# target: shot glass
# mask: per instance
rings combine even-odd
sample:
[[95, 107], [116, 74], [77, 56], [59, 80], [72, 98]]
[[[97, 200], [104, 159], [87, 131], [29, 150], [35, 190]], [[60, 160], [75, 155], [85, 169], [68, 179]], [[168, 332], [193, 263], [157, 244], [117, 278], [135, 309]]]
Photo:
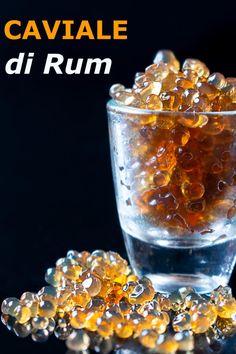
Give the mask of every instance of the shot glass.
[[121, 105], [112, 100], [107, 105], [112, 165], [118, 213], [130, 262], [135, 272], [140, 276], [144, 275], [150, 278], [158, 291], [169, 292], [183, 286], [191, 286], [201, 293], [207, 293], [218, 286], [227, 284], [233, 270], [236, 258], [236, 111], [226, 112], [165, 112], [146, 110]]

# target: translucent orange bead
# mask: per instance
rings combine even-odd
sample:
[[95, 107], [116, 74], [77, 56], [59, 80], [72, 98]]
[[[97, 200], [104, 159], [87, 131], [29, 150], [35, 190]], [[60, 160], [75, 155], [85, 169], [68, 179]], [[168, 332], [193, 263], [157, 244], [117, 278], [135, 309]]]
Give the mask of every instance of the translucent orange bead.
[[71, 301], [71, 295], [72, 297], [71, 291], [73, 290], [69, 289], [64, 289], [59, 292], [58, 292], [56, 300], [58, 306], [64, 306], [67, 301], [68, 303], [70, 299]]
[[147, 84], [153, 81], [154, 79], [153, 75], [149, 75], [151, 74], [147, 72], [146, 74], [142, 73], [141, 75], [137, 75], [135, 78], [135, 84], [137, 87], [138, 88], [144, 87]]
[[140, 304], [146, 301], [150, 301], [153, 299], [155, 292], [153, 287], [149, 286], [147, 286], [147, 287], [141, 284], [139, 284], [135, 286], [135, 287], [131, 294], [130, 294], [128, 298], [130, 303], [133, 304]]
[[36, 301], [37, 297], [37, 295], [33, 293], [29, 292], [25, 292], [21, 295], [20, 299], [20, 303], [22, 304], [26, 304], [25, 305], [33, 302]]
[[175, 73], [171, 72], [170, 72], [167, 77], [163, 80], [161, 84], [162, 84], [161, 89], [162, 92], [168, 92], [172, 90], [176, 87], [176, 83], [177, 75]]
[[135, 288], [138, 284], [138, 281], [130, 281], [128, 282], [124, 285], [123, 290], [127, 295], [129, 295], [133, 292]]
[[145, 73], [148, 74], [154, 75], [158, 70], [158, 68], [159, 64], [153, 63], [155, 64], [152, 64], [145, 68]]
[[152, 94], [150, 95], [146, 98], [146, 104], [148, 109], [153, 110], [162, 110], [163, 106], [163, 104], [161, 100], [157, 95]]
[[230, 287], [228, 286], [221, 286], [220, 284], [220, 286], [212, 291], [210, 295], [211, 300], [216, 304], [221, 303], [223, 301], [232, 299], [232, 291]]
[[185, 330], [190, 330], [191, 328], [191, 319], [190, 315], [186, 312], [182, 313], [181, 313], [174, 318], [172, 324], [173, 328], [175, 332], [181, 332]]
[[118, 92], [124, 91], [125, 89], [125, 87], [123, 85], [119, 84], [115, 84], [111, 86], [109, 93], [112, 98], [115, 98], [115, 94]]
[[132, 274], [128, 276], [127, 279], [127, 283], [130, 282], [134, 282], [138, 281], [138, 276], [134, 274]]
[[197, 89], [199, 90], [200, 94], [207, 96], [208, 99], [212, 101], [213, 100], [220, 94], [219, 90], [214, 86], [208, 83], [204, 82], [198, 82], [196, 85]]
[[123, 317], [120, 311], [119, 312], [119, 307], [116, 305], [111, 306], [111, 307], [105, 311], [105, 317], [112, 326], [117, 325], [119, 323], [123, 322]]
[[187, 70], [191, 70], [197, 73], [199, 77], [201, 77], [208, 78], [209, 74], [209, 70], [204, 63], [199, 60], [195, 59], [186, 59], [183, 64], [182, 69], [183, 67], [183, 71]]
[[120, 275], [118, 277], [114, 278], [114, 282], [117, 283], [124, 285], [127, 281], [127, 276], [124, 274]]
[[113, 283], [107, 293], [106, 297], [105, 298], [105, 302], [106, 300], [107, 304], [118, 304], [121, 299], [124, 295], [122, 288], [122, 284], [117, 283]]
[[30, 311], [31, 311], [31, 315], [32, 317], [37, 316], [38, 310], [38, 303], [39, 302], [35, 301], [31, 303], [26, 303], [25, 306], [29, 307]]
[[199, 97], [199, 91], [193, 88], [189, 88], [184, 90], [182, 100], [184, 104], [190, 107], [194, 102], [195, 99]]
[[45, 276], [45, 281], [51, 285], [54, 286], [59, 286], [61, 282], [62, 274], [63, 273], [55, 268], [49, 268], [46, 273]]
[[62, 269], [63, 275], [68, 279], [74, 280], [78, 279], [82, 271], [82, 268], [80, 266], [76, 265], [71, 265], [69, 266], [64, 266]]
[[197, 72], [187, 69], [189, 70], [185, 70], [183, 71], [184, 77], [195, 84], [196, 84], [199, 78], [198, 74], [197, 73]]
[[84, 327], [90, 331], [94, 331], [93, 332], [97, 330], [97, 322], [98, 318], [102, 317], [103, 316], [103, 312], [96, 311], [94, 312], [88, 312], [84, 323]]
[[182, 308], [183, 302], [183, 300], [181, 294], [180, 295], [179, 291], [172, 291], [174, 292], [170, 293], [168, 297], [171, 303], [171, 307], [173, 311], [178, 311]]
[[206, 332], [211, 325], [215, 323], [217, 316], [217, 312], [215, 306], [209, 303], [208, 303], [202, 302], [204, 303], [197, 304], [190, 308], [189, 315], [190, 313], [191, 319], [191, 324], [193, 332], [198, 333], [202, 333]]
[[86, 306], [89, 302], [91, 298], [89, 294], [84, 287], [80, 284], [78, 284], [77, 289], [73, 291], [72, 295], [72, 299], [74, 302], [76, 306], [86, 307]]
[[215, 72], [217, 73], [212, 73], [208, 78], [208, 83], [209, 83], [213, 85], [218, 89], [220, 90], [225, 87], [227, 83], [225, 77], [220, 73]]
[[72, 312], [71, 316], [70, 323], [73, 328], [78, 329], [84, 328], [85, 320], [87, 316], [87, 313], [84, 311], [78, 310], [76, 310]]
[[160, 334], [164, 333], [166, 331], [167, 323], [168, 325], [166, 316], [163, 315], [162, 312], [159, 312], [155, 310], [151, 310], [153, 311], [145, 311], [144, 314], [143, 314], [147, 323], [150, 323], [151, 327], [156, 330], [157, 333]]
[[188, 129], [182, 126], [177, 126], [177, 127], [172, 129], [171, 132], [171, 137], [172, 139], [176, 145], [183, 146], [187, 144], [190, 138], [190, 133]]
[[18, 305], [14, 310], [14, 316], [20, 324], [24, 324], [24, 323], [28, 322], [31, 317], [31, 313], [30, 309], [26, 306], [24, 306]]
[[90, 302], [87, 304], [86, 309], [90, 310], [91, 311], [101, 311], [105, 310], [106, 306], [106, 304], [104, 298], [103, 298], [99, 296], [91, 298]]
[[57, 300], [57, 291], [55, 287], [50, 286], [46, 286], [42, 288], [41, 288], [37, 295], [37, 297], [41, 300], [48, 300], [54, 302], [58, 301]]
[[191, 108], [192, 111], [201, 112], [207, 112], [211, 111], [212, 107], [212, 103], [207, 96], [197, 96], [199, 97], [194, 97], [193, 102], [193, 104]]
[[113, 328], [110, 324], [108, 320], [104, 318], [98, 318], [97, 321], [97, 330], [98, 334], [99, 334], [103, 337], [107, 337], [112, 336], [113, 332]]
[[147, 73], [151, 72], [154, 77], [154, 81], [161, 81], [167, 77], [170, 71], [169, 65], [163, 62], [159, 62], [158, 64], [153, 64], [148, 67], [147, 67], [145, 71], [149, 72]]
[[123, 323], [119, 323], [115, 328], [115, 331], [118, 337], [125, 339], [131, 337], [133, 333], [133, 328], [128, 324], [124, 322], [121, 322]]
[[148, 96], [153, 95], [158, 96], [161, 90], [162, 84], [159, 82], [152, 82], [150, 83], [149, 83], [143, 88], [138, 91], [142, 99], [145, 101], [147, 100]]
[[[137, 310], [138, 314], [139, 314], [143, 315], [146, 310], [149, 314], [150, 311], [154, 311], [154, 310], [158, 312], [161, 312], [161, 309], [159, 303], [158, 304], [157, 300], [153, 299], [152, 301], [145, 303], [140, 306], [139, 307]], [[163, 313], [164, 315], [164, 312]]]
[[102, 279], [104, 279], [106, 274], [105, 270], [105, 266], [106, 266], [104, 261], [102, 260], [96, 260], [98, 259], [94, 260], [90, 268], [91, 272], [96, 274], [97, 275]]
[[236, 78], [227, 78], [226, 81], [226, 85], [223, 89], [224, 93], [231, 98], [233, 102], [236, 102]]
[[79, 264], [83, 265], [87, 265], [87, 260], [90, 256], [90, 253], [87, 251], [81, 251], [83, 252], [79, 252], [78, 255], [78, 260]]
[[108, 280], [103, 280], [102, 283], [101, 289], [99, 295], [99, 296], [103, 298], [105, 297], [107, 293], [110, 288], [110, 282], [106, 281]]
[[153, 181], [156, 186], [159, 187], [167, 186], [170, 181], [170, 174], [166, 171], [158, 171], [154, 174], [153, 179]]
[[169, 311], [170, 310], [172, 306], [171, 302], [169, 298], [162, 294], [157, 294], [155, 297], [160, 306], [161, 310], [165, 311]]
[[86, 289], [90, 296], [94, 296], [98, 295], [101, 290], [101, 286], [102, 286], [100, 279], [92, 274], [90, 274], [82, 283], [83, 287]]
[[178, 120], [182, 125], [187, 127], [189, 128], [193, 128], [202, 127], [206, 125], [208, 121], [208, 117], [205, 115], [201, 114], [187, 115], [188, 114], [181, 116]]
[[126, 298], [122, 298], [119, 303], [119, 309], [121, 313], [121, 314], [125, 315], [129, 313], [131, 310], [131, 306]]
[[163, 92], [160, 96], [163, 106], [163, 110], [168, 111], [178, 111], [178, 108], [181, 103], [180, 99], [178, 94], [174, 92], [169, 91], [167, 92]]
[[1, 309], [2, 313], [8, 315], [14, 316], [14, 314], [15, 308], [16, 308], [20, 305], [20, 301], [16, 298], [12, 297], [8, 298], [7, 298], [2, 302]]
[[56, 313], [56, 305], [52, 301], [48, 301], [47, 300], [43, 301], [40, 301], [38, 311], [39, 316], [44, 317], [54, 317]]
[[44, 317], [40, 317], [38, 316], [33, 318], [32, 317], [31, 323], [33, 327], [33, 328], [38, 329], [46, 329], [48, 327], [49, 323], [49, 322], [48, 318]]
[[122, 104], [126, 105], [130, 105], [134, 103], [136, 99], [135, 94], [126, 90], [125, 91], [121, 91], [116, 93], [115, 96], [115, 100]]
[[217, 308], [217, 312], [218, 314], [221, 318], [231, 318], [232, 316], [236, 314], [236, 299], [234, 298], [230, 298], [232, 299], [228, 299], [224, 300], [218, 304]]
[[192, 331], [197, 334], [201, 333], [205, 333], [210, 327], [211, 326], [211, 322], [209, 318], [203, 314], [194, 313], [192, 317], [191, 318], [191, 323]]
[[133, 333], [134, 338], [136, 338], [140, 336], [141, 332], [145, 329], [150, 329], [151, 327], [151, 323], [146, 321], [143, 316], [135, 312], [131, 313], [126, 316], [126, 320], [129, 325], [133, 328], [134, 334]]
[[188, 199], [191, 200], [197, 200], [203, 197], [203, 196], [205, 192], [205, 188], [203, 184], [195, 182], [189, 183], [191, 182], [184, 182], [181, 187], [182, 194]]
[[142, 331], [140, 337], [139, 336], [139, 341], [143, 346], [147, 348], [154, 349], [156, 347], [156, 343], [158, 336], [158, 334], [153, 330], [148, 330], [146, 329]]
[[169, 50], [161, 50], [159, 51], [158, 51], [154, 59], [154, 63], [158, 63], [162, 62], [167, 64], [172, 71], [178, 72], [180, 68], [180, 64], [178, 60], [176, 58], [173, 52]]
[[194, 83], [191, 81], [187, 79], [183, 78], [180, 78], [176, 79], [176, 84], [177, 86], [182, 88], [185, 89], [193, 89], [194, 87]]

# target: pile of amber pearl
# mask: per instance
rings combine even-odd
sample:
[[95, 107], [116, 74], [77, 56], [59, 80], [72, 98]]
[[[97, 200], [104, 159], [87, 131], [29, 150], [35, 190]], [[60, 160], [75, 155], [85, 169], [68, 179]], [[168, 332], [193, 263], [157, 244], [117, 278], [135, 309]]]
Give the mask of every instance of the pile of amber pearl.
[[[236, 155], [235, 150], [236, 120], [236, 78], [226, 78], [220, 73], [211, 73], [206, 65], [198, 59], [186, 59], [180, 70], [180, 64], [171, 51], [164, 50], [157, 53], [153, 64], [147, 67], [144, 72], [136, 74], [133, 89], [126, 89], [122, 84], [116, 84], [111, 87], [110, 92], [111, 97], [120, 105], [142, 109], [144, 111], [127, 111], [125, 128], [122, 134], [129, 138], [127, 150], [129, 165], [127, 175], [131, 176], [129, 186], [129, 196], [126, 201], [127, 206], [134, 207], [145, 217], [149, 218], [154, 225], [162, 227], [180, 235], [195, 232], [203, 234], [214, 232], [216, 224], [221, 218], [226, 223], [232, 221], [236, 214], [235, 196], [236, 174]], [[230, 115], [225, 111], [235, 111], [235, 115]], [[120, 167], [126, 172], [125, 166]]]
[[114, 343], [114, 339], [127, 339], [132, 338], [138, 341], [146, 348], [151, 348], [160, 353], [174, 353], [178, 350], [189, 351], [194, 348], [194, 335], [205, 333], [211, 338], [223, 337], [233, 334], [236, 328], [236, 301], [233, 297], [229, 287], [219, 287], [208, 296], [202, 296], [190, 288], [182, 288], [168, 295], [155, 292], [151, 281], [147, 278], [138, 278], [132, 272], [126, 261], [117, 253], [98, 250], [92, 253], [86, 252], [69, 251], [66, 257], [58, 260], [56, 266], [47, 270], [45, 279], [49, 285], [42, 288], [38, 293], [26, 292], [18, 299], [13, 297], [5, 299], [2, 304], [2, 322], [19, 337], [26, 337], [30, 335], [35, 342], [45, 342], [53, 332], [58, 339], [65, 340], [68, 348], [73, 351], [80, 351], [88, 349], [96, 337], [96, 342]]
[[151, 110], [166, 111], [193, 112], [230, 111], [236, 110], [236, 78], [230, 77], [225, 79], [224, 75], [218, 72], [211, 73], [205, 64], [199, 60], [195, 59], [186, 59], [180, 69], [180, 63], [172, 52], [168, 50], [161, 50], [156, 55], [154, 59], [154, 63], [147, 67], [144, 72], [140, 72], [136, 73], [133, 87], [126, 89], [122, 84], [116, 84], [111, 87], [109, 95], [119, 103], [128, 106]]

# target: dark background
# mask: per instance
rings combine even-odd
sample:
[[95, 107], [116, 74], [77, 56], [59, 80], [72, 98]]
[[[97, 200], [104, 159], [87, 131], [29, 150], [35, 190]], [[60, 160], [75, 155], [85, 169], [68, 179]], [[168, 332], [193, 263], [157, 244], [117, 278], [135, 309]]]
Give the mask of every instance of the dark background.
[[[112, 249], [126, 255], [116, 212], [111, 173], [105, 104], [108, 99], [108, 91], [111, 84], [117, 81], [131, 86], [134, 73], [142, 70], [150, 64], [156, 51], [162, 48], [171, 48], [181, 61], [187, 57], [196, 57], [206, 62], [212, 71], [221, 71], [227, 76], [236, 76], [236, 23], [234, 2], [223, 1], [220, 8], [217, 2], [197, 1], [178, 2], [157, 1], [153, 2], [119, 1], [46, 1], [1, 1], [0, 10], [0, 103], [1, 111], [0, 132], [0, 301], [9, 296], [19, 296], [25, 290], [37, 291], [44, 283], [44, 271], [69, 249], [92, 250], [97, 248]], [[3, 33], [4, 24], [11, 19], [20, 19], [24, 22], [29, 19], [41, 20], [72, 19], [76, 20], [89, 19], [93, 24], [98, 18], [104, 21], [106, 31], [111, 32], [113, 19], [128, 19], [128, 41], [78, 41], [46, 40], [10, 41], [5, 39]], [[77, 58], [110, 57], [114, 61], [110, 75], [42, 75], [45, 60], [48, 53], [60, 53], [67, 57]], [[1, 345], [5, 346], [4, 353], [26, 352], [65, 353], [63, 343], [51, 339], [51, 344], [36, 345], [29, 340], [19, 340], [0, 325]], [[31, 75], [7, 76], [4, 68], [7, 60], [19, 54], [19, 52], [35, 52], [35, 60]]]

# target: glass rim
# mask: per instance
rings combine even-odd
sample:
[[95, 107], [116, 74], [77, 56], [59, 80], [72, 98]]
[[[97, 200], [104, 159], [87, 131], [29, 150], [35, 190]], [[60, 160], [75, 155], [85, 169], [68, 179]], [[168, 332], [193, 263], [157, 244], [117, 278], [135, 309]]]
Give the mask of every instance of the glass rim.
[[182, 115], [197, 116], [195, 115], [220, 116], [224, 115], [231, 116], [236, 116], [236, 110], [232, 111], [214, 111], [206, 112], [202, 111], [200, 112], [170, 111], [152, 110], [148, 109], [144, 109], [120, 104], [113, 99], [110, 99], [107, 103], [106, 108], [107, 106], [107, 111], [111, 111], [119, 113], [125, 113], [137, 115], [157, 115], [161, 114], [166, 115]]

